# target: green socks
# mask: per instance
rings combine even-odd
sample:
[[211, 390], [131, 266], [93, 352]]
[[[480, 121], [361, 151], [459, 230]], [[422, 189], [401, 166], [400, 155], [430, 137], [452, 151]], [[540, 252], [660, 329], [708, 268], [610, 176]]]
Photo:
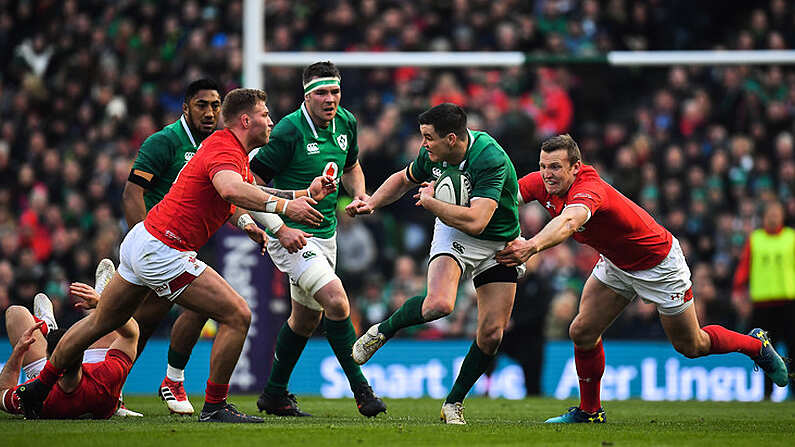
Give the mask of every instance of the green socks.
[[403, 328], [419, 324], [426, 323], [422, 315], [422, 306], [425, 296], [416, 296], [409, 299], [386, 320], [379, 325], [379, 332], [383, 334], [388, 338], [393, 337], [397, 331]]
[[461, 369], [452, 389], [446, 399], [445, 403], [449, 403], [462, 402], [471, 388], [482, 374], [486, 371], [495, 357], [483, 353], [477, 345], [476, 341], [474, 341], [461, 366]]
[[277, 395], [286, 391], [290, 376], [300, 356], [306, 345], [308, 338], [295, 333], [285, 321], [281, 328], [277, 338], [276, 346], [273, 364], [266, 388], [265, 392], [272, 395]]
[[352, 388], [356, 385], [368, 382], [362, 373], [359, 365], [355, 363], [352, 357], [352, 347], [357, 338], [355, 330], [351, 322], [350, 317], [337, 321], [324, 317], [324, 322], [327, 338]]

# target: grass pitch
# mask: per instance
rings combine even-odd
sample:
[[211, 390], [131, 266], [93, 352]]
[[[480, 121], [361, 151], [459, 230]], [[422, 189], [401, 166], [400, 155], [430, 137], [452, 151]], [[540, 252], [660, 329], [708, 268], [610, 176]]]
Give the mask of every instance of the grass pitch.
[[[126, 396], [128, 407], [146, 414], [144, 418], [113, 418], [108, 421], [27, 421], [3, 413], [0, 417], [0, 446], [27, 446], [89, 447], [97, 445], [199, 447], [264, 445], [279, 446], [409, 446], [432, 445], [469, 446], [483, 445], [666, 446], [749, 446], [762, 447], [795, 445], [795, 400], [782, 403], [758, 402], [662, 402], [618, 401], [605, 403], [608, 423], [603, 425], [564, 425], [542, 424], [547, 417], [558, 415], [575, 402], [541, 398], [514, 401], [471, 398], [465, 402], [466, 426], [445, 426], [439, 422], [440, 401], [429, 399], [386, 399], [390, 413], [368, 420], [358, 414], [353, 399], [330, 400], [312, 397], [299, 397], [302, 409], [313, 414], [312, 418], [282, 418], [267, 416], [264, 424], [227, 425], [223, 424], [200, 424], [193, 418], [169, 415], [164, 405], [154, 396]], [[230, 400], [244, 411], [256, 414], [255, 396], [233, 396]], [[190, 399], [198, 410], [201, 406], [202, 396], [194, 396]]]

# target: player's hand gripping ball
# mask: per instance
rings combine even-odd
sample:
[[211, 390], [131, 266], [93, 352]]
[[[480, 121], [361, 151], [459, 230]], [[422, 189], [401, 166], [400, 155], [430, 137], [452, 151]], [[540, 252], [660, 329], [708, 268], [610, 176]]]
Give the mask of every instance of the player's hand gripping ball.
[[469, 197], [471, 190], [471, 185], [467, 175], [455, 167], [449, 167], [444, 170], [435, 183], [435, 188], [434, 197], [447, 203], [462, 206], [469, 206], [470, 202]]

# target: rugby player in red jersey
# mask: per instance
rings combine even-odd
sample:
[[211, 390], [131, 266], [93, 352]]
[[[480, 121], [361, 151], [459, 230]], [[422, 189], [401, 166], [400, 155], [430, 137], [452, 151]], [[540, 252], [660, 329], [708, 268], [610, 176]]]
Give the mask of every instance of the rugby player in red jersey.
[[525, 262], [530, 256], [560, 243], [571, 237], [596, 249], [602, 255], [584, 286], [578, 312], [569, 329], [569, 334], [574, 344], [576, 370], [579, 378], [581, 402], [561, 416], [548, 419], [547, 423], [605, 422], [605, 414], [600, 402], [600, 381], [606, 365], [601, 335], [636, 297], [656, 304], [664, 330], [675, 349], [689, 358], [733, 352], [740, 352], [751, 357], [778, 386], [786, 386], [788, 379], [786, 365], [773, 348], [764, 330], [756, 329], [745, 335], [714, 325], [700, 327], [694, 307], [689, 269], [677, 240], [645, 211], [601, 179], [594, 168], [582, 163], [578, 144], [568, 135], [560, 135], [546, 140], [541, 146], [540, 169], [519, 179], [521, 199], [525, 204], [537, 199], [553, 218], [539, 233], [527, 240], [519, 238], [497, 254], [497, 261], [509, 266]]
[[[66, 369], [44, 402], [40, 414], [41, 419], [70, 419], [81, 418], [108, 419], [117, 411], [122, 387], [132, 366], [136, 353], [139, 330], [134, 319], [130, 318], [115, 331], [116, 338], [109, 347], [104, 360], [96, 363], [77, 363]], [[17, 385], [20, 367], [31, 363], [51, 353], [65, 332], [61, 329], [48, 328], [52, 316], [50, 311], [49, 318], [37, 319], [23, 306], [10, 306], [6, 311], [6, 325], [10, 342], [14, 348], [0, 375], [0, 409], [12, 414], [23, 414], [15, 391], [28, 384]], [[80, 307], [94, 308], [99, 297], [91, 286], [75, 282], [70, 288], [73, 295], [84, 299]], [[47, 300], [46, 296], [38, 294], [36, 300]]]
[[161, 297], [213, 318], [220, 325], [212, 348], [204, 406], [199, 417], [200, 422], [262, 422], [261, 418], [245, 415], [226, 401], [231, 374], [238, 360], [251, 319], [251, 313], [246, 302], [218, 273], [196, 258], [196, 251], [228, 220], [235, 223], [264, 248], [266, 236], [245, 210], [284, 214], [290, 219], [313, 225], [322, 223], [322, 215], [311, 206], [317, 203], [306, 195], [292, 201], [276, 197], [255, 186], [248, 165], [248, 152], [267, 143], [273, 124], [268, 111], [265, 92], [254, 89], [236, 89], [226, 95], [222, 107], [225, 128], [214, 133], [204, 141], [194, 157], [184, 166], [168, 193], [127, 235], [121, 245], [119, 268], [105, 289], [96, 311], [72, 327], [65, 335], [36, 379], [15, 392], [27, 419], [39, 417], [44, 400], [61, 373], [76, 362], [80, 353], [94, 341], [125, 323], [151, 289]]

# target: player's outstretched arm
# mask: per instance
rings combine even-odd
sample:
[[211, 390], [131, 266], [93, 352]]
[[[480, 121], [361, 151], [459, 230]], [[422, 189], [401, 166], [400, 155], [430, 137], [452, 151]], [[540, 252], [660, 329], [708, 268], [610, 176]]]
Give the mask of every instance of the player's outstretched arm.
[[405, 170], [401, 170], [394, 173], [366, 200], [360, 200], [356, 199], [346, 207], [346, 212], [351, 216], [363, 214], [371, 214], [374, 210], [388, 205], [396, 201], [417, 184], [409, 180], [406, 175]]
[[502, 250], [496, 254], [497, 261], [508, 266], [515, 266], [523, 263], [531, 256], [539, 252], [552, 247], [566, 240], [589, 219], [589, 210], [582, 206], [569, 206], [564, 209], [561, 214], [549, 221], [545, 227], [534, 236], [527, 240], [519, 238], [511, 242]]
[[30, 347], [35, 341], [34, 333], [46, 322], [40, 321], [35, 323], [25, 331], [18, 340], [11, 353], [0, 374], [0, 396], [4, 390], [13, 388], [17, 383], [24, 356]]
[[240, 174], [231, 170], [222, 170], [215, 174], [212, 180], [213, 186], [223, 199], [237, 206], [250, 210], [281, 214], [283, 214], [292, 220], [309, 225], [319, 226], [323, 221], [323, 215], [311, 206], [318, 203], [309, 197], [302, 197], [292, 200], [276, 197], [244, 181]]

